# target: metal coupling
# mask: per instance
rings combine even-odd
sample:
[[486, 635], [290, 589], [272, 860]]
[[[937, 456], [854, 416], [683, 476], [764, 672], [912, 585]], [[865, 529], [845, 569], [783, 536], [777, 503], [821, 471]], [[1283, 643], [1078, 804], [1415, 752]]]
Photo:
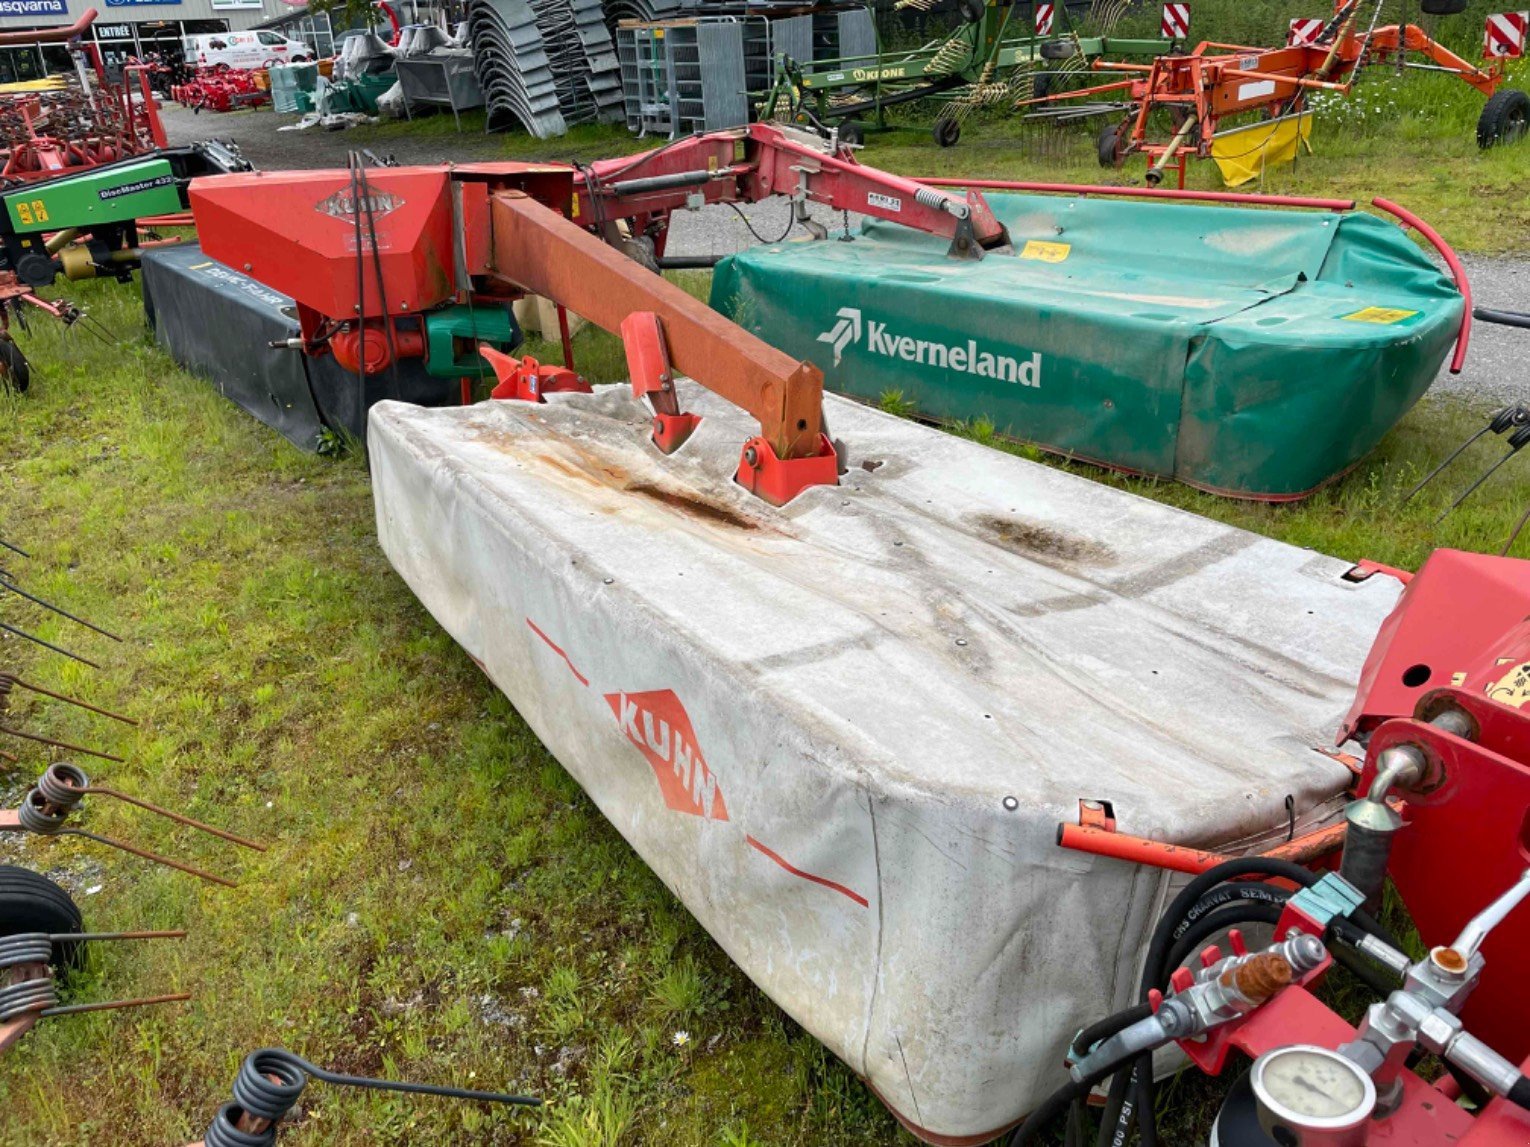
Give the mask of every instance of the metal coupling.
[[[1495, 1051], [1480, 1039], [1465, 1031], [1459, 1031], [1440, 1052], [1450, 1062], [1497, 1095], [1507, 1096], [1522, 1078], [1519, 1070], [1513, 1063]], [[1426, 1039], [1423, 1046], [1430, 1047]]]
[[1181, 998], [1173, 997], [1164, 1001], [1156, 1013], [1128, 1026], [1099, 1044], [1070, 1068], [1070, 1076], [1077, 1084], [1102, 1073], [1141, 1054], [1153, 1051], [1176, 1039], [1196, 1034], [1198, 1027], [1194, 1010]]
[[1393, 786], [1408, 788], [1423, 782], [1428, 765], [1427, 758], [1417, 746], [1406, 744], [1391, 747], [1382, 752], [1377, 762], [1377, 772], [1367, 794], [1346, 806], [1345, 813], [1347, 828], [1340, 868], [1340, 875], [1363, 894], [1367, 905], [1374, 908], [1378, 904], [1389, 865], [1393, 839], [1404, 823], [1402, 817], [1386, 803]]

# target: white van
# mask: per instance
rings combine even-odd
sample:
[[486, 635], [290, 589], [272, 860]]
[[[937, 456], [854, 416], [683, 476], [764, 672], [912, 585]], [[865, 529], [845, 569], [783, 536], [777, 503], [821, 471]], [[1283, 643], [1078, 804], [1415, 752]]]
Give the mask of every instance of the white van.
[[252, 70], [274, 63], [286, 63], [314, 60], [314, 52], [305, 42], [291, 39], [272, 31], [244, 31], [203, 34], [184, 37], [186, 63], [195, 67], [214, 67], [221, 64], [236, 70]]

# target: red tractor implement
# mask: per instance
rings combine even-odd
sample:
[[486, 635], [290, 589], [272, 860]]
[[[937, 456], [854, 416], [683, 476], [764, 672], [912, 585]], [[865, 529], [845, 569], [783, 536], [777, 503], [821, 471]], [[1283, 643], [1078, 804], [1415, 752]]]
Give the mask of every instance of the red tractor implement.
[[1020, 109], [1115, 94], [1131, 104], [1125, 119], [1105, 126], [1099, 136], [1099, 159], [1103, 166], [1120, 166], [1133, 155], [1148, 159], [1147, 182], [1157, 185], [1171, 169], [1183, 188], [1186, 164], [1192, 158], [1221, 160], [1232, 184], [1254, 176], [1266, 160], [1289, 159], [1310, 128], [1309, 95], [1323, 91], [1350, 94], [1363, 68], [1374, 63], [1403, 63], [1456, 76], [1487, 98], [1476, 133], [1483, 148], [1516, 141], [1525, 135], [1530, 99], [1515, 89], [1502, 89], [1504, 59], [1494, 59], [1485, 69], [1466, 61], [1413, 24], [1377, 26], [1386, 0], [1374, 0], [1368, 24], [1359, 19], [1365, 0], [1336, 0], [1332, 18], [1309, 41], [1276, 48], [1203, 41], [1187, 54], [1164, 55], [1145, 65], [1096, 60], [1095, 71], [1124, 74], [1124, 78], [1073, 91], [1018, 101]]

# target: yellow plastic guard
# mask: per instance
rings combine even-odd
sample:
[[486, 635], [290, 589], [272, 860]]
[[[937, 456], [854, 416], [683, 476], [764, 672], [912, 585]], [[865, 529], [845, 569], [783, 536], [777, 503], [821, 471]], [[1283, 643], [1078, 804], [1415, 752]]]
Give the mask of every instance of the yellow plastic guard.
[[1267, 164], [1284, 164], [1294, 160], [1299, 145], [1308, 141], [1312, 127], [1312, 116], [1300, 115], [1263, 122], [1218, 133], [1212, 140], [1211, 155], [1228, 187], [1238, 187], [1258, 177]]
[[48, 92], [62, 90], [67, 86], [62, 76], [51, 76], [45, 78], [4, 84], [0, 84], [0, 94], [18, 94], [38, 92]]

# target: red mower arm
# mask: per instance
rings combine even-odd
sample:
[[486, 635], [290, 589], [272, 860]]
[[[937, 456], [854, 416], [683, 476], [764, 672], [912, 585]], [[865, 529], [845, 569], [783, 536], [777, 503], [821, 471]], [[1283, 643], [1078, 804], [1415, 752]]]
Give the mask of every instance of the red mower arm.
[[806, 204], [811, 202], [887, 220], [950, 239], [952, 256], [977, 259], [986, 251], [1008, 249], [1009, 237], [979, 192], [969, 190], [964, 198], [906, 178], [859, 165], [848, 148], [835, 153], [816, 136], [771, 124], [754, 124], [745, 129], [699, 135], [639, 156], [592, 165], [576, 199], [575, 220], [661, 217], [688, 204], [690, 197], [699, 193], [706, 202], [756, 202], [781, 194], [798, 203], [799, 221], [807, 223]]

